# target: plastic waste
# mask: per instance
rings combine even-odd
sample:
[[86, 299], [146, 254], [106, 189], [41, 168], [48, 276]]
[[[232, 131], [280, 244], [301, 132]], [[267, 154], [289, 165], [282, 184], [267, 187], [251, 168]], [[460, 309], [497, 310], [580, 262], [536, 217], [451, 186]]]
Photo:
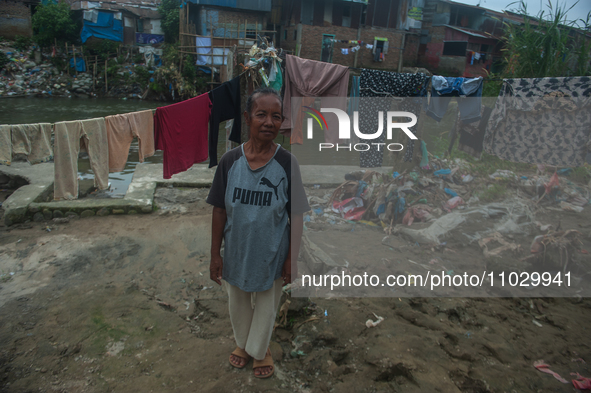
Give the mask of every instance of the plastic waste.
[[456, 192], [448, 188], [444, 188], [444, 191], [449, 195], [453, 197], [457, 197], [459, 195]]
[[455, 196], [444, 203], [443, 208], [445, 211], [450, 212], [455, 208], [462, 204], [464, 204], [464, 202], [462, 198], [458, 196]]
[[469, 175], [465, 175], [462, 177], [462, 181], [465, 183], [468, 183], [472, 181], [474, 178], [474, 177], [468, 174]]
[[434, 175], [440, 177], [438, 176], [443, 176], [451, 174], [451, 170], [449, 169], [441, 169], [434, 172]]

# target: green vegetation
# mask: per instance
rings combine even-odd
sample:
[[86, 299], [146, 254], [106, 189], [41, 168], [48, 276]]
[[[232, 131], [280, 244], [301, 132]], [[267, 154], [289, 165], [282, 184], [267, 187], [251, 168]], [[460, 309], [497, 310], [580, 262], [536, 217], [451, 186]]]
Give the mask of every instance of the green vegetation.
[[86, 42], [85, 47], [92, 56], [99, 56], [103, 61], [117, 53], [120, 43], [104, 39], [95, 39], [91, 38]]
[[[566, 13], [569, 9], [558, 6], [554, 7], [551, 0], [547, 0], [548, 14], [541, 10], [536, 17], [528, 16], [526, 3], [522, 0], [518, 4], [520, 13], [524, 15], [524, 25], [505, 23], [505, 57], [506, 65], [504, 77], [523, 78], [573, 76], [580, 76], [591, 75], [591, 67], [589, 63], [591, 56], [591, 45], [582, 32], [576, 29], [576, 21], [568, 21]], [[587, 29], [591, 18], [591, 12], [586, 15], [586, 20], [580, 19]]]
[[34, 33], [34, 39], [37, 44], [42, 47], [48, 47], [54, 44], [54, 41], [58, 41], [58, 43], [68, 42], [73, 43], [79, 40], [80, 23], [76, 22], [72, 17], [72, 13], [70, 6], [67, 2], [61, 2], [57, 4], [38, 5], [35, 13], [32, 18], [32, 25]]
[[9, 63], [10, 61], [8, 57], [4, 52], [0, 51], [0, 69], [2, 69], [5, 65]]
[[33, 43], [33, 41], [30, 37], [20, 36], [20, 35], [15, 37], [14, 48], [20, 51], [24, 51], [28, 49]]
[[165, 38], [165, 43], [173, 43], [178, 41], [179, 33], [179, 19], [180, 1], [176, 0], [163, 0], [158, 7], [159, 14], [162, 15], [161, 23], [161, 27], [164, 32]]
[[507, 186], [504, 181], [500, 181], [497, 183], [492, 184], [486, 188], [481, 192], [476, 195], [482, 202], [489, 202], [502, 199], [507, 191]]

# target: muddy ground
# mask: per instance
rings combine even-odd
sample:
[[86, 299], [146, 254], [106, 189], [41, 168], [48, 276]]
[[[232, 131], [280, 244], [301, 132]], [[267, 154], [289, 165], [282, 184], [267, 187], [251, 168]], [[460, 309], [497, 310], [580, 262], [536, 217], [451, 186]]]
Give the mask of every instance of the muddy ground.
[[[0, 226], [0, 392], [279, 392], [572, 392], [576, 389], [534, 369], [533, 363], [541, 358], [568, 381], [572, 371], [591, 378], [591, 300], [587, 298], [442, 298], [412, 297], [362, 298], [312, 298], [308, 301], [293, 301], [284, 327], [276, 330], [271, 342], [276, 368], [275, 377], [265, 380], [254, 379], [251, 364], [241, 371], [231, 367], [227, 357], [234, 347], [225, 291], [208, 279], [211, 209], [204, 201], [208, 190], [166, 189], [157, 191], [159, 210], [150, 215], [94, 217], [62, 223], [29, 223], [11, 227]], [[335, 257], [344, 252], [349, 259], [365, 260], [365, 270], [385, 260], [401, 263], [401, 272], [413, 268], [406, 260], [427, 264], [434, 259], [456, 271], [514, 261], [521, 266], [519, 259], [528, 256], [532, 237], [543, 233], [534, 227], [526, 234], [510, 235], [510, 240], [522, 247], [491, 260], [484, 257], [480, 246], [461, 235], [472, 227], [450, 234], [445, 247], [383, 244], [383, 228], [314, 224], [308, 227], [315, 241]], [[535, 212], [539, 221], [581, 231], [579, 249], [591, 250], [590, 228], [591, 210], [588, 206], [579, 214], [539, 207]], [[578, 270], [589, 266], [588, 253], [570, 256]], [[367, 328], [365, 322], [375, 314], [385, 319], [376, 328]], [[338, 238], [348, 246], [335, 251], [329, 246]], [[471, 225], [491, 225], [485, 220]]]

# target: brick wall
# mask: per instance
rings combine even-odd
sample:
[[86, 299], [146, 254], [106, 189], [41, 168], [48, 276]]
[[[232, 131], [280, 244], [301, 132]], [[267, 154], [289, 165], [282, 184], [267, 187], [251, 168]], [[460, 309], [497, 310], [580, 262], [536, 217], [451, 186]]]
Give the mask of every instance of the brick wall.
[[1, 0], [0, 3], [0, 36], [12, 39], [19, 35], [31, 37], [32, 35], [31, 18], [31, 13], [29, 7], [22, 2]]
[[413, 35], [407, 34], [405, 41], [403, 57], [403, 66], [408, 67], [412, 67], [417, 66], [418, 54], [420, 42], [420, 35]]
[[[365, 42], [358, 53], [356, 67], [361, 68], [383, 69], [388, 70], [397, 70], [402, 39], [404, 33], [400, 31], [368, 28], [362, 28], [359, 39]], [[316, 26], [302, 25], [301, 47], [300, 57], [316, 60], [320, 60], [322, 51], [322, 38], [323, 34], [330, 34], [335, 35], [335, 39], [340, 40], [357, 40], [357, 29], [338, 26]], [[342, 43], [334, 43], [332, 63], [353, 67], [355, 62], [355, 54], [349, 51], [349, 55], [343, 55], [340, 48], [348, 48], [354, 45]], [[385, 56], [385, 60], [381, 62], [377, 62], [373, 60], [374, 56], [372, 50], [365, 48], [365, 43], [373, 44], [374, 37], [381, 37], [388, 38], [388, 52]], [[291, 48], [295, 48], [295, 42], [293, 39], [293, 29], [296, 27], [288, 27], [287, 40], [282, 40], [282, 47], [286, 49]], [[412, 46], [409, 50], [409, 56], [417, 52]], [[410, 58], [409, 65], [413, 62]]]

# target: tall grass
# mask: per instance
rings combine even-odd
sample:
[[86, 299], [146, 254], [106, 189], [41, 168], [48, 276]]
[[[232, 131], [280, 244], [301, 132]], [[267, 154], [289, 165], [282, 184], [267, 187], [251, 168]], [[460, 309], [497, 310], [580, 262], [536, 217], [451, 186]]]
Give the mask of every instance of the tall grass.
[[522, 0], [510, 4], [518, 4], [518, 12], [524, 16], [524, 24], [504, 23], [505, 27], [505, 60], [507, 65], [504, 77], [525, 78], [571, 76], [582, 76], [591, 75], [591, 39], [587, 38], [581, 29], [577, 29], [577, 22], [581, 21], [587, 29], [591, 19], [591, 12], [586, 15], [586, 19], [581, 19], [574, 21], [567, 20], [567, 13], [574, 5], [567, 9], [566, 6], [554, 6], [551, 0], [547, 3], [548, 12], [541, 10], [536, 17], [528, 16], [526, 3]]

